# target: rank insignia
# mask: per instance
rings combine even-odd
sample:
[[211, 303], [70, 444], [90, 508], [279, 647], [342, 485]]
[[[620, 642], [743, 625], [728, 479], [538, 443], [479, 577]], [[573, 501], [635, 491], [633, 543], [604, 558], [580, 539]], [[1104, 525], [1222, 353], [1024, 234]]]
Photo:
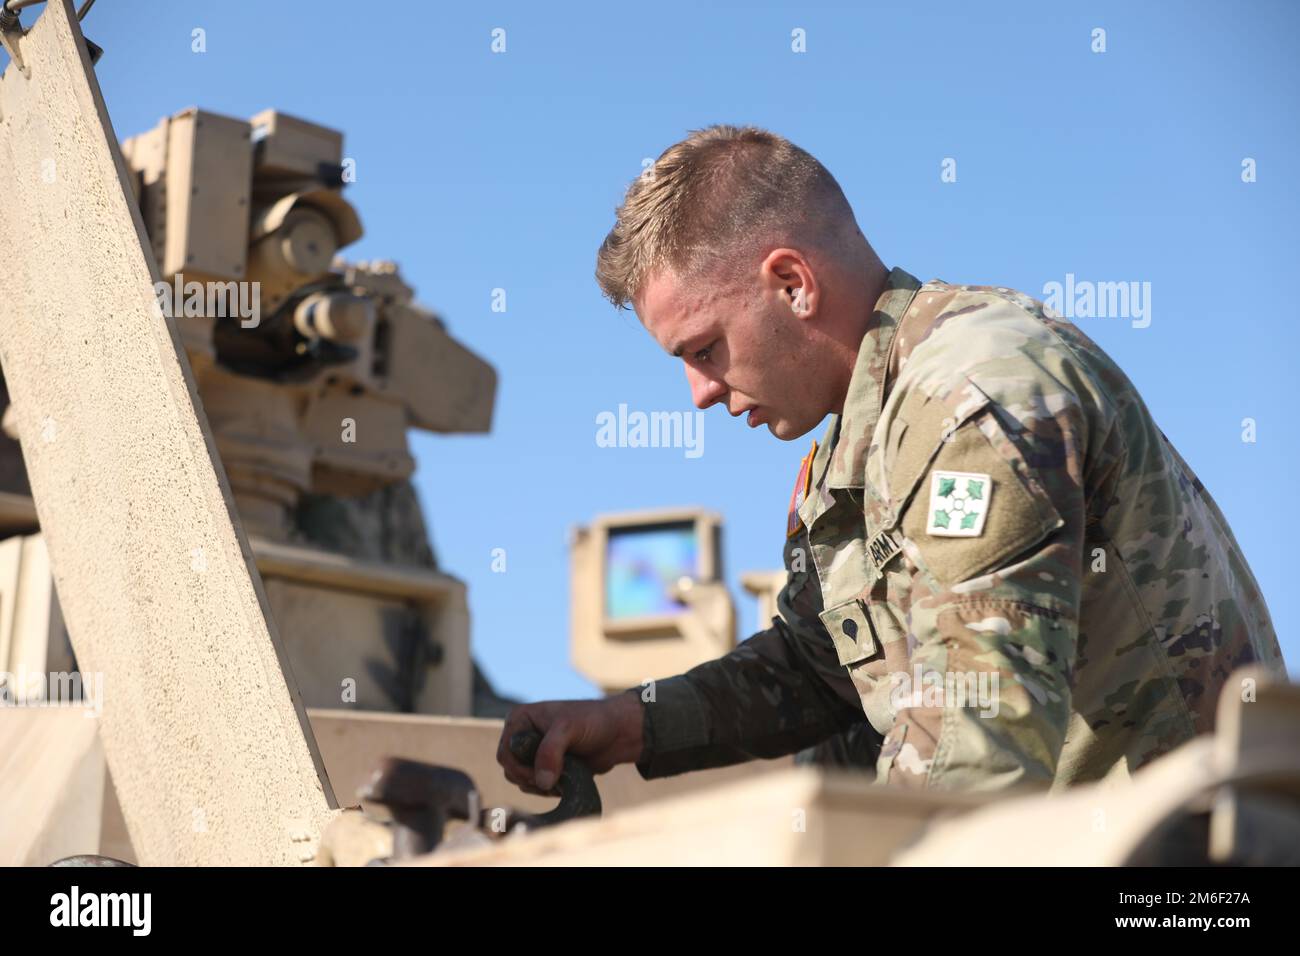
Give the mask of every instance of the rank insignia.
[[792, 493], [787, 520], [787, 537], [794, 537], [802, 527], [799, 511], [811, 488], [811, 466], [817, 450], [817, 442], [813, 441], [810, 451], [801, 461], [800, 467]]
[[949, 537], [976, 537], [982, 534], [989, 507], [993, 482], [988, 474], [936, 470], [931, 473], [929, 507], [926, 530], [929, 535]]

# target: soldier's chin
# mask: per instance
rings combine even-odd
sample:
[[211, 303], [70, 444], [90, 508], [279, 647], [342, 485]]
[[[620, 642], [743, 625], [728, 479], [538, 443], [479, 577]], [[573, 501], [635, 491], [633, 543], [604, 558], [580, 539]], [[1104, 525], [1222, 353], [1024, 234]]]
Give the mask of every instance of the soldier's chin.
[[785, 441], [791, 441], [799, 438], [807, 434], [814, 429], [819, 422], [817, 421], [805, 424], [782, 417], [767, 422], [770, 433], [779, 439]]
[[799, 437], [808, 429], [801, 431], [787, 419], [783, 418], [777, 418], [768, 422], [767, 426], [771, 434], [781, 440], [789, 441]]

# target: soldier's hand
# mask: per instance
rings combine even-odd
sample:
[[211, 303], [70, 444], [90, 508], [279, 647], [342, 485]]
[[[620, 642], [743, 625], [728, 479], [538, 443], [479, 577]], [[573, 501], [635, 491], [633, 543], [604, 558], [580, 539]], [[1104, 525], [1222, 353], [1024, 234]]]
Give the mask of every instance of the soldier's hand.
[[[547, 701], [517, 706], [507, 716], [496, 755], [507, 779], [529, 793], [545, 795], [551, 792], [559, 778], [566, 752], [582, 758], [595, 774], [604, 773], [617, 764], [633, 762], [640, 758], [643, 747], [643, 706], [636, 692], [627, 692], [602, 699], [590, 700]], [[509, 750], [509, 740], [515, 733], [533, 729], [543, 736], [532, 768], [521, 764]]]

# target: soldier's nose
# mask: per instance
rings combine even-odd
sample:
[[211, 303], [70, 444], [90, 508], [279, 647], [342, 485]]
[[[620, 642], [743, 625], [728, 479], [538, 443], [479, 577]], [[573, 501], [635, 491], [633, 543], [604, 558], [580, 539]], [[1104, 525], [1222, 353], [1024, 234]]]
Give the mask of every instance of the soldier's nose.
[[727, 389], [724, 383], [710, 378], [687, 365], [686, 372], [693, 402], [698, 409], [705, 409], [718, 402], [726, 393]]

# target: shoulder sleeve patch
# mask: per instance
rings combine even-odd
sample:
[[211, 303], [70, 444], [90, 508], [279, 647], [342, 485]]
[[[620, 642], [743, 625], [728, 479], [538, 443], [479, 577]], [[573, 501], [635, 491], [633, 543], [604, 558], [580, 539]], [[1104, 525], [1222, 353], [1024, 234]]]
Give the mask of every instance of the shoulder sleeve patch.
[[916, 545], [930, 572], [945, 587], [994, 570], [1030, 548], [1064, 523], [1049, 499], [1019, 477], [1029, 470], [1023, 461], [1011, 462], [1006, 455], [1018, 455], [1011, 440], [992, 442], [983, 429], [1002, 429], [988, 403], [951, 433], [938, 439], [909, 432], [903, 437], [894, 466], [924, 460], [925, 480], [902, 512], [902, 533]]

